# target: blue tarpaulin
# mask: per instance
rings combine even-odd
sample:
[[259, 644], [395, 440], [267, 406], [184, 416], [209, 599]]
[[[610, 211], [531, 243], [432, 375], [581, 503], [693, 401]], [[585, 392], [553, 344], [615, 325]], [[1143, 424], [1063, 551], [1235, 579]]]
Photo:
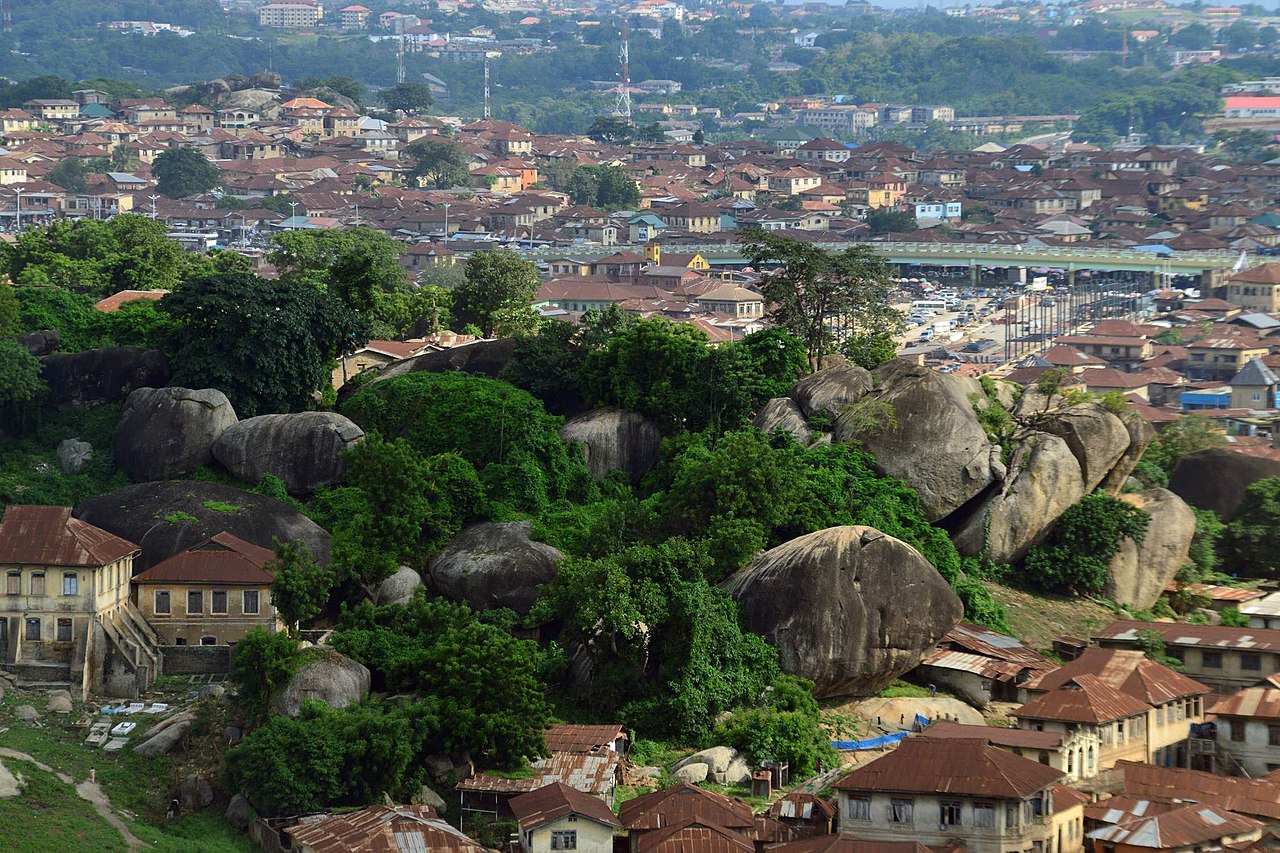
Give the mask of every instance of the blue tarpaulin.
[[851, 751], [874, 749], [899, 743], [908, 736], [909, 732], [904, 731], [868, 739], [852, 741], [833, 741], [832, 745], [838, 750]]
[[918, 713], [915, 716], [915, 720], [916, 724], [923, 728], [930, 726], [930, 719]]

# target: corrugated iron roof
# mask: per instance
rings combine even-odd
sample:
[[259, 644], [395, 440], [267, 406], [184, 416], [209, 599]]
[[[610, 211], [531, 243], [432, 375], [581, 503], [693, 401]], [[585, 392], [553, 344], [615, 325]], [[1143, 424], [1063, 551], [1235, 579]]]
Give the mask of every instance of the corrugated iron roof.
[[1086, 818], [1097, 823], [1120, 824], [1137, 818], [1150, 816], [1177, 808], [1182, 804], [1172, 799], [1160, 797], [1144, 797], [1125, 793], [1121, 793], [1085, 807], [1084, 813]]
[[0, 564], [89, 567], [106, 565], [140, 550], [137, 545], [73, 517], [70, 507], [16, 505], [7, 507], [0, 523]]
[[1250, 687], [1219, 701], [1210, 709], [1210, 713], [1219, 716], [1231, 716], [1273, 720], [1280, 720], [1280, 689], [1261, 687]]
[[927, 730], [929, 737], [943, 739], [968, 739], [984, 741], [996, 746], [1044, 750], [1055, 750], [1060, 749], [1064, 735], [1060, 733], [1027, 729], [997, 727], [982, 725], [967, 725], [945, 720], [932, 723]]
[[1205, 772], [1169, 767], [1160, 767], [1122, 759], [1113, 767], [1113, 775], [1122, 779], [1125, 793], [1136, 796], [1208, 803], [1239, 814], [1271, 821], [1280, 820], [1280, 785], [1273, 780], [1258, 780], [1236, 777], [1221, 777]]
[[1149, 658], [1141, 651], [1092, 647], [1087, 649], [1076, 659], [1027, 683], [1024, 687], [1033, 691], [1053, 691], [1079, 675], [1092, 675], [1119, 691], [1154, 706], [1178, 699], [1210, 693], [1210, 688]]
[[1026, 665], [1012, 662], [997, 660], [977, 654], [955, 651], [939, 648], [926, 655], [921, 661], [921, 665], [961, 671], [1000, 681], [1011, 681], [1017, 678], [1018, 674], [1026, 670]]
[[775, 819], [829, 820], [835, 817], [836, 811], [835, 807], [816, 795], [800, 792], [791, 792], [772, 804], [766, 814]]
[[1053, 785], [1053, 814], [1060, 814], [1072, 808], [1086, 804], [1090, 799], [1089, 795], [1060, 783]]
[[355, 813], [325, 816], [287, 829], [286, 833], [295, 843], [304, 845], [318, 853], [476, 853], [487, 853], [487, 849], [441, 819], [429, 805], [398, 806], [374, 805]]
[[530, 830], [570, 814], [575, 814], [614, 827], [621, 827], [621, 823], [602, 799], [576, 790], [561, 783], [556, 782], [526, 794], [515, 797], [508, 804], [522, 830]]
[[1280, 630], [1221, 626], [1117, 620], [1094, 635], [1094, 640], [1107, 641], [1137, 642], [1140, 632], [1155, 632], [1167, 645], [1230, 648], [1258, 651], [1280, 651]]
[[561, 782], [577, 790], [590, 794], [604, 794], [613, 788], [617, 762], [617, 754], [581, 754], [556, 752], [547, 758], [539, 759], [529, 765], [535, 774], [520, 778], [506, 778], [486, 773], [478, 773], [457, 785], [456, 790], [505, 794], [521, 794], [536, 790], [554, 782]]
[[620, 725], [557, 725], [543, 731], [549, 752], [580, 753], [594, 753], [613, 748], [616, 739], [628, 737], [625, 728]]
[[1103, 827], [1088, 833], [1087, 837], [1133, 847], [1170, 850], [1230, 839], [1260, 831], [1263, 826], [1260, 822], [1211, 805], [1189, 804], [1152, 816], [1134, 818], [1117, 825]]
[[644, 833], [636, 840], [635, 849], [640, 853], [754, 853], [754, 846], [751, 840], [740, 834], [719, 826], [694, 819], [690, 819], [676, 825]]
[[768, 846], [764, 849], [773, 853], [935, 853], [934, 849], [915, 841], [873, 841], [859, 839], [844, 835], [827, 835], [803, 840]]
[[1023, 799], [1063, 778], [1063, 772], [1000, 749], [978, 740], [945, 740], [922, 736], [906, 739], [892, 752], [854, 770], [835, 784], [836, 789], [948, 794]]
[[274, 577], [261, 568], [275, 556], [271, 551], [243, 540], [228, 532], [223, 531], [178, 554], [173, 555], [134, 577], [134, 583], [208, 583], [234, 585], [269, 585]]
[[1110, 722], [1146, 713], [1152, 707], [1145, 702], [1120, 691], [1093, 675], [1083, 674], [1067, 681], [1060, 687], [1035, 698], [1012, 712], [1013, 717], [1069, 722], [1098, 724]]

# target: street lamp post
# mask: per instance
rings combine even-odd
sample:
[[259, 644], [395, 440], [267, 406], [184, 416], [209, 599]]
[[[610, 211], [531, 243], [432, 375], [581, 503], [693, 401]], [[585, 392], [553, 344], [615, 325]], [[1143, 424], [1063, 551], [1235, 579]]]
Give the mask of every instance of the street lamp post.
[[15, 231], [21, 231], [21, 197], [22, 191], [19, 187], [15, 189], [16, 205]]
[[156, 202], [160, 196], [153, 194], [148, 196], [151, 203], [151, 217], [153, 220], [157, 219], [157, 215]]
[[296, 212], [297, 202], [292, 200], [289, 204], [291, 209], [290, 230], [297, 230], [296, 219]]
[[444, 229], [443, 242], [447, 244], [449, 240], [449, 212], [450, 204], [448, 203], [443, 204], [444, 212]]

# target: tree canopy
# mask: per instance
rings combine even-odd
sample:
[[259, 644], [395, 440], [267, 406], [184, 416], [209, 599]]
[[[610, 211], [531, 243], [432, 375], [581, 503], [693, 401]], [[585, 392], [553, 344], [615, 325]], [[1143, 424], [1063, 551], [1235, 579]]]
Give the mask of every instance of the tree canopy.
[[475, 324], [484, 337], [506, 337], [533, 330], [537, 325], [537, 316], [531, 307], [541, 282], [535, 265], [511, 251], [491, 252], [472, 252], [466, 263], [464, 282], [455, 289], [453, 295], [453, 309], [461, 322]]
[[160, 194], [176, 199], [208, 192], [221, 185], [221, 171], [199, 151], [191, 148], [170, 148], [161, 153], [152, 164], [152, 173], [156, 180], [156, 189]]

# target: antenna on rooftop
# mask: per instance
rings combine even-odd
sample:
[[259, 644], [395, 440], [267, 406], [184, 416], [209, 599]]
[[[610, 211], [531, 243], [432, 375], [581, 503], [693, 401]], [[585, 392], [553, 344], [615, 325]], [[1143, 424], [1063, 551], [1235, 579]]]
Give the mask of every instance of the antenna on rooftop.
[[629, 62], [629, 33], [627, 20], [624, 18], [622, 26], [622, 36], [619, 56], [620, 66], [620, 78], [619, 93], [615, 113], [623, 118], [629, 126], [632, 122]]
[[488, 121], [491, 117], [490, 98], [490, 58], [486, 55], [484, 62], [484, 87], [483, 118]]

